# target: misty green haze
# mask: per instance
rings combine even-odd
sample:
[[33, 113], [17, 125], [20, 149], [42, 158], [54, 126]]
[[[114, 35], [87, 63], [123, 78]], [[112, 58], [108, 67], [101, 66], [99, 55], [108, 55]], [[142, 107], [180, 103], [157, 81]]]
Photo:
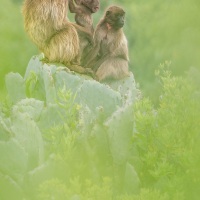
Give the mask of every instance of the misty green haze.
[[[126, 12], [126, 18], [124, 30], [128, 40], [130, 62], [129, 66], [135, 77], [136, 85], [131, 78], [118, 83], [123, 85], [121, 91], [109, 88], [94, 81], [89, 81], [77, 75], [70, 76], [54, 69], [49, 73], [49, 68], [39, 65], [37, 59], [29, 64], [30, 69], [24, 78], [29, 61], [33, 55], [38, 55], [39, 51], [29, 39], [24, 30], [21, 9], [22, 0], [1, 0], [0, 13], [0, 200], [150, 200], [200, 200], [200, 194], [200, 83], [200, 0], [194, 0], [107, 0], [100, 0], [101, 4], [100, 11], [94, 15], [94, 21], [96, 25], [107, 7], [114, 4], [122, 6]], [[130, 92], [132, 96], [122, 95], [123, 91]], [[73, 14], [69, 13], [69, 20], [74, 21]], [[5, 75], [11, 72], [17, 72], [8, 74], [5, 85]]]

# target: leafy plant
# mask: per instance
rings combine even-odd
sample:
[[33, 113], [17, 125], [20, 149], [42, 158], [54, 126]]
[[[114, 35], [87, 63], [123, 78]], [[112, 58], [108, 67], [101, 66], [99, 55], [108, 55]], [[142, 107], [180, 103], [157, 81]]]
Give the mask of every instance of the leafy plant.
[[[158, 79], [162, 85], [162, 94], [159, 101], [159, 106], [155, 107], [148, 98], [139, 99], [133, 76], [127, 79], [110, 84], [101, 84], [86, 77], [64, 71], [62, 66], [57, 68], [53, 65], [43, 65], [36, 56], [30, 62], [25, 77], [11, 73], [6, 78], [8, 93], [10, 100], [1, 106], [0, 119], [0, 153], [0, 186], [5, 189], [0, 194], [1, 199], [13, 199], [40, 200], [53, 199], [57, 200], [68, 199], [73, 200], [104, 199], [109, 200], [150, 199], [161, 200], [198, 199], [199, 195], [198, 189], [200, 185], [199, 170], [200, 161], [198, 156], [200, 140], [199, 141], [200, 112], [199, 91], [194, 82], [189, 82], [190, 78], [173, 77], [170, 71], [166, 68], [167, 62], [156, 72]], [[14, 96], [12, 84], [19, 93]], [[7, 190], [13, 190], [11, 195]]]
[[[160, 77], [160, 80], [163, 85], [163, 91], [160, 97], [160, 105], [156, 111], [148, 99], [144, 99], [143, 101], [138, 101], [135, 105], [134, 116], [136, 127], [136, 133], [133, 139], [133, 144], [138, 152], [139, 163], [136, 169], [142, 182], [144, 187], [151, 187], [167, 192], [171, 195], [170, 198], [174, 198], [173, 196], [178, 190], [181, 194], [185, 190], [185, 195], [186, 199], [197, 199], [197, 191], [192, 189], [192, 192], [186, 187], [189, 177], [191, 186], [199, 185], [199, 182], [192, 178], [192, 174], [190, 174], [193, 170], [198, 168], [196, 157], [196, 145], [199, 144], [199, 125], [200, 115], [199, 111], [200, 107], [199, 99], [196, 95], [196, 88], [194, 85], [190, 84], [188, 80], [181, 77], [172, 77], [170, 71], [166, 70], [164, 65], [162, 65], [161, 69], [158, 73]], [[193, 165], [195, 161], [197, 165]], [[198, 173], [196, 175], [198, 178]]]

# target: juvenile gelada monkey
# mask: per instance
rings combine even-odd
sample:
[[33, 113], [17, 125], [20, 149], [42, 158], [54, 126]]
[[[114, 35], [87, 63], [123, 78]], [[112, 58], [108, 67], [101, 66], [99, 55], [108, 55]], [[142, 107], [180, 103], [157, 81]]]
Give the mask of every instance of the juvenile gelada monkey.
[[94, 48], [90, 51], [86, 57], [84, 62], [85, 66], [93, 68], [99, 81], [104, 81], [110, 79], [121, 79], [125, 77], [129, 76], [128, 63], [129, 61], [127, 40], [125, 36], [122, 28], [124, 24], [125, 13], [123, 9], [117, 6], [110, 6], [106, 11], [104, 17], [100, 21], [97, 26], [94, 35]]
[[75, 20], [77, 24], [85, 28], [91, 33], [91, 37], [90, 40], [83, 35], [81, 35], [79, 34], [80, 43], [80, 48], [78, 56], [76, 58], [76, 63], [82, 63], [83, 58], [87, 55], [91, 48], [93, 44], [93, 31], [94, 33], [93, 23], [92, 14], [98, 11], [100, 6], [100, 4], [99, 0], [69, 0], [69, 6], [70, 12], [75, 13]]
[[100, 7], [100, 3], [99, 0], [69, 0], [69, 9], [71, 13], [75, 13], [75, 20], [78, 25], [85, 27], [92, 32], [94, 31], [93, 26], [93, 21], [92, 14], [97, 12], [98, 11]]
[[[68, 8], [68, 0], [25, 0], [23, 5], [22, 12], [24, 17], [25, 29], [31, 39], [44, 54], [46, 59], [50, 62], [59, 62], [64, 64], [71, 70], [75, 71], [79, 73], [90, 73], [91, 70], [89, 70], [77, 65], [72, 65], [73, 61], [79, 52], [79, 40], [78, 33], [85, 34], [87, 35], [83, 28], [71, 23], [66, 17]], [[87, 36], [90, 37], [90, 35]]]

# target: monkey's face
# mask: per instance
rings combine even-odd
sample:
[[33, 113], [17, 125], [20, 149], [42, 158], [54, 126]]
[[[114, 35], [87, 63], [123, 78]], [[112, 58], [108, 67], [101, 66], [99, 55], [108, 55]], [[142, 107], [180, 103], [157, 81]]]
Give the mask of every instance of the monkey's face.
[[95, 13], [99, 10], [100, 6], [100, 1], [98, 0], [82, 0], [81, 4], [88, 8], [91, 12], [91, 13]]
[[110, 6], [106, 12], [105, 17], [106, 24], [107, 22], [111, 27], [115, 29], [119, 29], [123, 27], [124, 26], [125, 18], [125, 11], [121, 8], [116, 6], [112, 6], [111, 8]]

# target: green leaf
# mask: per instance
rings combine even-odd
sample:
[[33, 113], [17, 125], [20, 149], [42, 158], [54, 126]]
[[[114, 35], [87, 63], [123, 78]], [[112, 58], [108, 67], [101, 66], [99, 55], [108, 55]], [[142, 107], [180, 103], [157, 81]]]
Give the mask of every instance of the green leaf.
[[10, 124], [10, 120], [8, 117], [7, 119], [2, 117], [1, 115], [0, 117], [0, 140], [8, 140], [11, 135]]
[[4, 173], [2, 174], [7, 174], [11, 177], [17, 180], [20, 180], [24, 175], [27, 170], [28, 164], [28, 155], [24, 148], [14, 139], [12, 139], [7, 142], [1, 142], [0, 140], [0, 172]]
[[23, 191], [19, 184], [16, 182], [10, 177], [6, 175], [4, 175], [0, 173], [0, 199], [3, 200], [22, 200], [24, 196]]
[[44, 156], [44, 145], [41, 133], [38, 127], [35, 122], [31, 119], [30, 118], [28, 114], [24, 113], [13, 113], [12, 118], [12, 124], [11, 129], [16, 139], [21, 145], [24, 148], [28, 155], [28, 164], [30, 169], [31, 169], [37, 166], [43, 162]]
[[42, 111], [44, 107], [44, 102], [31, 98], [32, 99], [25, 98], [27, 99], [24, 99], [20, 101], [15, 105], [13, 107], [12, 112], [15, 113], [25, 113], [29, 115], [29, 117], [35, 121], [38, 121], [40, 117]]
[[125, 164], [129, 156], [131, 141], [132, 136], [133, 132], [133, 126], [134, 122], [133, 115], [133, 105], [126, 106], [128, 107], [118, 109], [106, 123], [105, 125], [107, 126], [108, 130], [109, 142], [113, 159], [114, 159], [114, 162], [118, 164]]
[[134, 168], [131, 164], [127, 162], [125, 170], [124, 185], [124, 191], [128, 193], [137, 193], [139, 192], [140, 184], [140, 180], [137, 173]]
[[44, 132], [48, 131], [51, 128], [55, 126], [57, 126], [65, 123], [65, 121], [67, 121], [66, 115], [65, 114], [65, 110], [60, 107], [59, 105], [55, 104], [49, 104], [48, 106], [43, 109], [41, 114], [40, 119], [38, 123], [38, 127], [39, 126], [41, 131]]
[[97, 107], [102, 107], [107, 116], [111, 115], [117, 108], [119, 106], [121, 106], [122, 102], [120, 93], [117, 92], [105, 85], [100, 83], [93, 80], [85, 80], [79, 91], [77, 91], [77, 97], [76, 101], [83, 106], [88, 106], [91, 111], [94, 113]]
[[16, 103], [22, 99], [26, 97], [25, 92], [25, 87], [24, 80], [21, 76], [21, 75], [17, 73], [12, 73], [12, 72], [8, 74], [7, 74], [5, 79], [7, 91], [11, 101], [13, 102], [11, 103]]
[[44, 86], [46, 95], [46, 100], [47, 104], [50, 103], [55, 103], [55, 102], [57, 98], [55, 85], [55, 81], [53, 77], [53, 72], [51, 71], [54, 69], [45, 64], [44, 66], [43, 64], [42, 78], [44, 82]]
[[55, 178], [57, 178], [62, 179], [66, 181], [68, 177], [69, 172], [67, 170], [66, 166], [63, 162], [58, 159], [57, 160], [55, 155], [50, 155], [47, 161], [46, 161], [36, 168], [31, 171], [27, 174], [27, 178], [28, 182], [27, 183], [31, 189], [32, 188], [37, 189], [38, 186], [45, 181]]

